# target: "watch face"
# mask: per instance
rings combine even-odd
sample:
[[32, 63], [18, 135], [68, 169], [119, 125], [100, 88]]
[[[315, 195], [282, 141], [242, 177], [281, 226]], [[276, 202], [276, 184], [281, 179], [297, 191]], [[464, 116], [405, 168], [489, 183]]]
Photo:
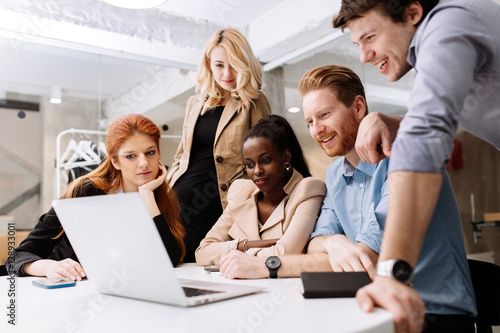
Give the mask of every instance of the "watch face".
[[270, 269], [276, 269], [280, 267], [281, 263], [280, 259], [278, 257], [272, 256], [274, 257], [269, 257], [266, 261], [266, 266]]
[[410, 280], [412, 276], [413, 272], [413, 270], [410, 264], [405, 261], [401, 260], [399, 260], [394, 263], [393, 270], [393, 274], [396, 279], [402, 282], [406, 282]]

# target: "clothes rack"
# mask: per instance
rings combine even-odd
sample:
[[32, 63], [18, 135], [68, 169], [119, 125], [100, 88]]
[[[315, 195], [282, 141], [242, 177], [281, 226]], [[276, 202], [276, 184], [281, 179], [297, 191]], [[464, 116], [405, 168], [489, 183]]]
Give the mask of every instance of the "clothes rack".
[[[107, 136], [107, 132], [103, 131], [99, 131], [80, 129], [76, 129], [72, 128], [63, 131], [58, 134], [56, 140], [56, 167], [55, 194], [56, 194], [55, 198], [59, 198], [61, 191], [61, 172], [64, 168], [64, 170], [70, 169], [73, 167], [81, 167], [83, 166], [100, 164], [101, 161], [96, 159], [92, 161], [87, 161], [79, 162], [71, 161], [70, 163], [66, 163], [61, 157], [69, 157], [67, 156], [61, 156], [61, 139], [66, 135], [71, 135], [72, 137], [77, 134], [84, 135], [88, 137], [90, 135], [98, 135], [98, 141], [96, 145], [99, 152], [105, 153], [106, 149], [105, 140], [101, 138]], [[181, 139], [181, 135], [161, 135], [161, 139]]]

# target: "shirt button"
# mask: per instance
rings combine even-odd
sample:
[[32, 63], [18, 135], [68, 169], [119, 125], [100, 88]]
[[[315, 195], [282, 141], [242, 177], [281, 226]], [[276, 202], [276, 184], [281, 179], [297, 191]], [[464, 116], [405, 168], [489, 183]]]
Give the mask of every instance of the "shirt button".
[[362, 188], [364, 187], [364, 184], [360, 184], [359, 187]]
[[227, 191], [228, 187], [226, 184], [222, 184], [224, 185], [220, 185], [222, 186], [220, 187], [222, 191]]
[[216, 158], [216, 160], [218, 163], [222, 163], [223, 161], [223, 157], [219, 156]]
[[359, 220], [362, 216], [362, 214], [360, 212], [358, 215]]

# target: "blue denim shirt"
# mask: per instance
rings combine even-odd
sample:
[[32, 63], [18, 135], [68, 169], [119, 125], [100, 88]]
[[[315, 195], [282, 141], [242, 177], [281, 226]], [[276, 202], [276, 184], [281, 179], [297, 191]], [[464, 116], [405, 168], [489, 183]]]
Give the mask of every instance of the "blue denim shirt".
[[[360, 162], [357, 169], [353, 167], [343, 156], [329, 166], [326, 177], [327, 191], [316, 226], [311, 238], [321, 235], [340, 234], [345, 234], [347, 238], [356, 243], [361, 242], [376, 252], [380, 252], [382, 233], [387, 210], [387, 168], [372, 164]], [[385, 165], [385, 160], [380, 163]]]
[[415, 82], [409, 101], [409, 109], [400, 126], [391, 154], [390, 171], [442, 172], [451, 155], [453, 144], [453, 137], [459, 124], [466, 130], [500, 149], [500, 6], [492, 1], [486, 0], [442, 0], [427, 16], [419, 26], [409, 48], [408, 61], [416, 70]]
[[[425, 303], [427, 313], [438, 314], [464, 314], [473, 316], [477, 314], [474, 295], [466, 255], [459, 211], [447, 172], [443, 176], [443, 184], [435, 212], [426, 233], [418, 263], [415, 269], [414, 287], [420, 294]], [[388, 205], [387, 198], [387, 179], [389, 159], [384, 159], [376, 165], [360, 161], [358, 167], [354, 168], [343, 156], [329, 166], [326, 177], [327, 191], [315, 229], [311, 237], [335, 234], [343, 234], [354, 243], [361, 242], [379, 253]]]

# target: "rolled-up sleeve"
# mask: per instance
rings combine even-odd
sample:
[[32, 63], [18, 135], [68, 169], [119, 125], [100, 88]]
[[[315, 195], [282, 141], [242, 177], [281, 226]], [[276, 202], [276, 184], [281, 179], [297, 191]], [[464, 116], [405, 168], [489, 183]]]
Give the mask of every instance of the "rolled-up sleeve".
[[333, 204], [331, 202], [331, 198], [327, 194], [323, 200], [323, 204], [321, 208], [321, 212], [319, 217], [316, 223], [316, 227], [310, 236], [310, 240], [311, 239], [317, 236], [323, 236], [335, 234], [345, 234], [340, 222], [333, 208]]
[[[376, 210], [374, 202], [372, 203], [369, 209], [367, 216], [363, 222], [360, 232], [357, 235], [355, 241], [358, 243], [362, 243], [370, 248], [375, 252], [380, 253], [380, 249], [382, 240], [382, 231], [378, 219], [378, 214], [376, 214]], [[387, 208], [386, 203], [379, 203], [378, 208], [380, 208], [381, 204]]]
[[474, 75], [485, 62], [488, 55], [488, 43], [494, 42], [476, 27], [483, 24], [474, 15], [461, 8], [447, 8], [447, 11], [437, 11], [430, 20], [424, 22], [415, 35], [409, 54], [409, 62], [415, 65], [416, 75], [414, 85], [409, 102], [409, 110], [401, 123], [397, 136], [392, 148], [389, 172], [398, 171], [409, 171], [438, 173], [443, 171], [450, 157], [453, 146], [453, 138], [459, 122], [463, 117], [474, 117], [475, 109], [468, 106], [467, 98], [473, 86]]

